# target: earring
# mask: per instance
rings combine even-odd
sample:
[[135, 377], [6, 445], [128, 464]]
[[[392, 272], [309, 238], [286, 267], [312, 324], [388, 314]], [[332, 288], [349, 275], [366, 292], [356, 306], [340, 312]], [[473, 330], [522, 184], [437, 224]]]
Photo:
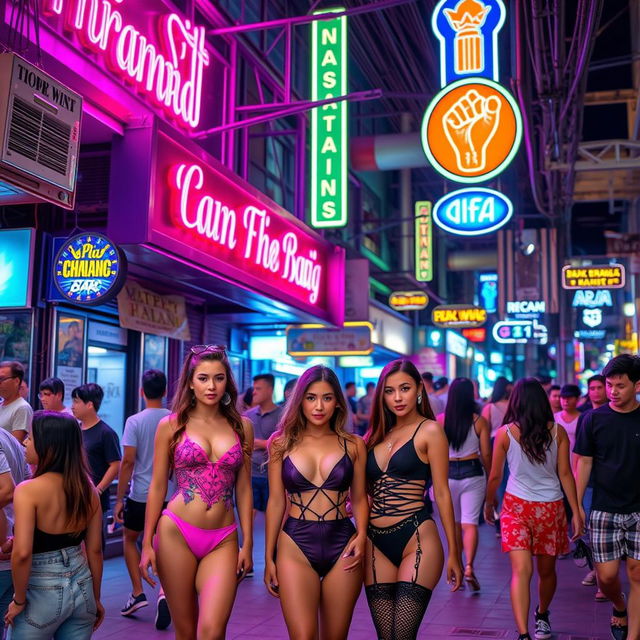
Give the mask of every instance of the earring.
[[417, 397], [417, 403], [420, 404], [422, 403], [422, 394], [419, 394]]
[[231, 402], [231, 397], [229, 393], [227, 392], [225, 392], [222, 397], [221, 399], [221, 403], [226, 406], [228, 406]]

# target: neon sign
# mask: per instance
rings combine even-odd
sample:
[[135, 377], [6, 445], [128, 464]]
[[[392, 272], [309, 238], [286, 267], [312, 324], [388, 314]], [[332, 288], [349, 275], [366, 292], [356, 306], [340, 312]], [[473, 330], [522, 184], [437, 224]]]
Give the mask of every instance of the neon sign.
[[534, 319], [532, 320], [506, 320], [495, 323], [492, 330], [492, 334], [496, 342], [503, 344], [511, 344], [532, 342], [543, 345], [548, 343], [548, 328]]
[[88, 305], [102, 304], [113, 298], [120, 290], [124, 284], [126, 276], [126, 259], [121, 251], [105, 236], [95, 233], [82, 233], [72, 237], [63, 244], [56, 256], [53, 266], [53, 278], [55, 286], [66, 301]]
[[543, 300], [537, 300], [533, 301], [529, 300], [524, 300], [520, 301], [508, 301], [506, 305], [507, 309], [507, 314], [515, 316], [517, 318], [537, 318], [546, 312], [546, 302]]
[[487, 313], [485, 309], [467, 305], [455, 304], [453, 305], [441, 305], [434, 308], [432, 312], [432, 322], [437, 326], [447, 328], [473, 328], [482, 326], [487, 321]]
[[461, 330], [462, 336], [471, 342], [478, 343], [486, 341], [486, 328], [482, 327], [480, 328], [467, 328]]
[[425, 309], [430, 299], [426, 293], [419, 291], [398, 291], [392, 293], [389, 298], [389, 305], [394, 309], [398, 311], [420, 310]]
[[[203, 78], [204, 69], [209, 65], [210, 59], [205, 43], [205, 28], [196, 26], [190, 20], [184, 19], [175, 13], [168, 13], [160, 18], [158, 28], [158, 40], [156, 45], [131, 22], [127, 22], [125, 0], [45, 0], [45, 14], [64, 16], [64, 29], [75, 34], [85, 48], [105, 56], [105, 60], [111, 71], [133, 84], [137, 90], [146, 96], [180, 123], [189, 128], [196, 128], [200, 122]], [[132, 13], [134, 3], [130, 2]]]
[[431, 202], [425, 201], [415, 202], [415, 277], [418, 282], [427, 282], [433, 279], [432, 225], [431, 206]]
[[488, 313], [495, 313], [497, 310], [498, 286], [498, 273], [483, 273], [479, 275], [479, 287], [478, 296]]
[[287, 353], [292, 356], [332, 356], [355, 355], [368, 355], [373, 352], [374, 346], [372, 337], [373, 325], [369, 322], [345, 322], [343, 327], [335, 328], [317, 324], [289, 325], [286, 331]]
[[607, 289], [593, 290], [585, 290], [579, 289], [575, 291], [572, 303], [572, 307], [586, 307], [590, 308], [613, 307], [613, 301], [611, 291]]
[[513, 97], [500, 85], [488, 79], [474, 78], [469, 80], [461, 80], [447, 86], [437, 94], [427, 108], [422, 122], [421, 137], [424, 151], [433, 168], [445, 177], [458, 182], [471, 183], [486, 181], [502, 172], [514, 158], [522, 138], [522, 122], [519, 109]]
[[608, 289], [623, 288], [625, 285], [625, 269], [623, 265], [619, 264], [611, 265], [596, 265], [585, 267], [574, 267], [570, 265], [565, 265], [562, 270], [562, 287], [565, 289]]
[[[317, 228], [332, 228], [345, 226], [347, 222], [348, 169], [347, 162], [347, 100], [336, 103], [326, 104], [311, 111], [311, 226]], [[344, 15], [330, 20], [317, 20], [312, 23], [311, 95], [313, 102], [346, 95], [347, 91], [347, 19]], [[344, 9], [319, 10], [315, 13], [325, 13]]]
[[497, 40], [499, 32], [505, 21], [506, 10], [502, 0], [440, 0], [432, 16], [432, 28], [440, 44], [440, 78], [441, 86], [469, 76], [484, 77], [495, 81], [499, 81], [498, 52]]
[[475, 236], [489, 233], [498, 229], [506, 224], [513, 214], [513, 207], [511, 201], [506, 197], [498, 192], [491, 189], [477, 187], [464, 189], [449, 193], [439, 200], [434, 207], [433, 216], [436, 224], [444, 230], [456, 235]]

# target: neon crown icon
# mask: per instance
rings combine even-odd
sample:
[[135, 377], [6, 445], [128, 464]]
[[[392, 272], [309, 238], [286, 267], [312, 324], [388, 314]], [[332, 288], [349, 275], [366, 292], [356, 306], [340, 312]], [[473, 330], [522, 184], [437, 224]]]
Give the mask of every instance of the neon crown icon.
[[478, 0], [461, 0], [454, 9], [444, 9], [444, 12], [453, 29], [457, 32], [472, 31], [479, 31], [484, 23], [491, 7]]

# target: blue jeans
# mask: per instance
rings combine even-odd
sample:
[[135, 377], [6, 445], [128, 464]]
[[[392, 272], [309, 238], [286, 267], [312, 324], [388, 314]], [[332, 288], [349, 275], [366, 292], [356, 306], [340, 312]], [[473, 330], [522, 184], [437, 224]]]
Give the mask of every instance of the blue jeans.
[[87, 640], [91, 637], [96, 617], [97, 609], [93, 591], [93, 580], [80, 546], [33, 555], [32, 567], [27, 590], [27, 604], [23, 612], [14, 618], [14, 626], [7, 637], [15, 640], [67, 640]]
[[0, 630], [0, 639], [4, 638], [4, 617], [6, 613], [13, 596], [13, 587], [11, 570], [0, 571], [0, 621], [2, 621], [2, 627]]

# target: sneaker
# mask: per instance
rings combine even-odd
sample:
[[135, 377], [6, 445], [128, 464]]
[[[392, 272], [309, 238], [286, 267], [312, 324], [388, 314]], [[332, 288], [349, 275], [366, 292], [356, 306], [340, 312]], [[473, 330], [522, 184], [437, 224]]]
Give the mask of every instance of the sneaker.
[[134, 613], [138, 610], [149, 605], [145, 594], [142, 593], [135, 597], [131, 594], [125, 605], [120, 612], [122, 616], [128, 616]]
[[595, 570], [590, 570], [586, 575], [581, 582], [582, 585], [587, 586], [595, 586], [596, 584], [596, 577]]
[[155, 625], [156, 629], [160, 630], [164, 630], [168, 628], [171, 622], [171, 617], [169, 609], [164, 595], [161, 595], [157, 601], [157, 608], [155, 621]]
[[595, 595], [595, 601], [600, 602], [608, 602], [609, 600], [605, 594], [599, 589], [598, 589]]
[[549, 620], [549, 614], [548, 610], [544, 615], [539, 614], [536, 608], [535, 617], [535, 629], [534, 636], [536, 640], [549, 640], [552, 636], [551, 628]]

